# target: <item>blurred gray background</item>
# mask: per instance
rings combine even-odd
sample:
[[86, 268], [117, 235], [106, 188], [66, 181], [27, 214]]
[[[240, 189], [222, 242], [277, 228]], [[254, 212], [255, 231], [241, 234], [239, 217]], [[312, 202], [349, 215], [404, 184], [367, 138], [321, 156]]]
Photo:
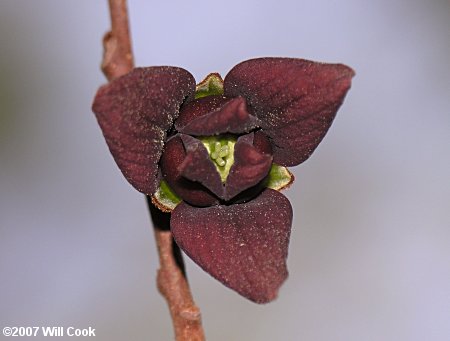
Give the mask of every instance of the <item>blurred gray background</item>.
[[[225, 75], [232, 66], [243, 60], [260, 56], [286, 56], [345, 63], [357, 70], [352, 87], [328, 135], [310, 160], [294, 169], [296, 184], [285, 194], [291, 199], [295, 213], [289, 260], [290, 276], [275, 302], [264, 306], [253, 304], [221, 285], [187, 259], [187, 269], [193, 293], [202, 311], [207, 340], [219, 341], [242, 340], [336, 341], [361, 340], [450, 340], [450, 2], [405, 0], [361, 1], [234, 0], [203, 2], [202, 1], [130, 1], [129, 6], [136, 65], [176, 65], [190, 70], [198, 81], [213, 70]], [[96, 89], [105, 81], [99, 69], [102, 52], [101, 39], [110, 26], [106, 1], [0, 0], [0, 326], [56, 326], [95, 327], [97, 340], [171, 340], [173, 333], [166, 304], [154, 288], [158, 261], [144, 198], [125, 181], [110, 155], [90, 107]]]

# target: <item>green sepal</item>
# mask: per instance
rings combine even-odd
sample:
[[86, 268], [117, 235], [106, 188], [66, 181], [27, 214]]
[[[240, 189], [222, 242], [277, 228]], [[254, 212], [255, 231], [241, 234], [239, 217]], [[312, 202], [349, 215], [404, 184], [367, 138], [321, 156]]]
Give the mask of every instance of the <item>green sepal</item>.
[[172, 190], [165, 180], [162, 180], [156, 192], [152, 197], [152, 202], [161, 210], [165, 212], [171, 212], [182, 200]]
[[293, 183], [294, 177], [292, 173], [285, 167], [273, 163], [269, 172], [268, 177], [266, 181], [266, 187], [279, 191], [288, 187]]
[[223, 80], [220, 75], [221, 74], [215, 73], [211, 73], [201, 82], [196, 86], [195, 99], [213, 95], [223, 95], [224, 91]]

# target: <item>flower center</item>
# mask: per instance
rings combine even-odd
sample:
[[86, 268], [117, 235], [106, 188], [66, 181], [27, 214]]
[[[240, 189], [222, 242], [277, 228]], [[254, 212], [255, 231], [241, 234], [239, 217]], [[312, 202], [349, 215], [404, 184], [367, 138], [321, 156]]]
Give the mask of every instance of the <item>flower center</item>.
[[227, 134], [225, 135], [202, 137], [200, 139], [206, 148], [209, 154], [211, 159], [220, 175], [222, 182], [225, 182], [228, 175], [231, 167], [234, 162], [234, 146], [237, 139], [234, 135]]
[[230, 147], [228, 145], [224, 145], [222, 146], [220, 142], [216, 142], [214, 145], [214, 151], [210, 153], [210, 157], [216, 162], [216, 164], [222, 167], [225, 166], [226, 162], [223, 158], [226, 158], [229, 154]]

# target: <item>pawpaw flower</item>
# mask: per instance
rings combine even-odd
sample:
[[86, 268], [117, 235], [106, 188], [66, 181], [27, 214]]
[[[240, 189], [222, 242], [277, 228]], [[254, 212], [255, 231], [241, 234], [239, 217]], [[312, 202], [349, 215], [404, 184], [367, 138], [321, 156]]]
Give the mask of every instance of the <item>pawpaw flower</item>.
[[139, 191], [152, 197], [152, 202], [163, 211], [171, 212], [171, 231], [176, 242], [182, 250], [207, 272], [225, 285], [254, 302], [263, 303], [273, 300], [288, 274], [286, 263], [293, 214], [290, 202], [280, 191], [293, 183], [293, 176], [286, 167], [295, 166], [307, 160], [326, 134], [351, 84], [354, 71], [343, 64], [326, 64], [299, 59], [279, 58], [260, 58], [242, 62], [233, 68], [223, 80], [218, 74], [211, 74], [197, 86], [193, 77], [187, 70], [169, 66], [138, 68], [100, 88], [93, 103], [93, 109], [112, 155], [126, 179]]

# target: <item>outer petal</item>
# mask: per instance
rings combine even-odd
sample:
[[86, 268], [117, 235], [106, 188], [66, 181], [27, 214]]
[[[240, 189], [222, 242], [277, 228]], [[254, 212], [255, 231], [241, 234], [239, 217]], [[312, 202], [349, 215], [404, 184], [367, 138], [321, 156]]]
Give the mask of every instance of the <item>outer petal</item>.
[[162, 152], [166, 131], [171, 127], [181, 105], [187, 96], [192, 96], [195, 90], [195, 81], [192, 75], [184, 69], [173, 67], [150, 67], [148, 68], [138, 68], [102, 87], [98, 91], [93, 104], [93, 108], [110, 150], [117, 164], [128, 181], [138, 190], [148, 195], [153, 194], [157, 187], [158, 162]]
[[260, 58], [243, 62], [234, 67], [225, 78], [224, 83], [225, 96], [244, 96], [256, 115], [262, 121], [261, 125], [265, 132], [272, 140], [274, 162], [286, 166], [293, 166], [299, 164], [307, 159], [324, 137], [334, 118], [337, 111], [350, 87], [351, 79], [354, 74], [353, 70], [343, 64], [324, 64], [300, 59], [278, 58]]
[[234, 149], [234, 163], [231, 168], [225, 184], [225, 200], [228, 200], [245, 190], [257, 184], [267, 176], [272, 164], [272, 156], [259, 152], [253, 145], [253, 133], [238, 137], [238, 139]]
[[258, 303], [266, 303], [276, 298], [278, 290], [288, 275], [286, 262], [292, 218], [292, 209], [287, 197], [276, 191], [267, 188], [260, 196], [249, 202], [227, 206], [223, 205], [204, 208], [195, 208], [183, 202], [176, 207], [171, 216], [171, 230], [176, 241], [180, 248], [207, 272], [227, 286], [249, 299]]
[[241, 97], [230, 99], [230, 100], [218, 109], [205, 115], [196, 118], [183, 127], [178, 129], [181, 133], [197, 136], [208, 136], [229, 133], [238, 134], [247, 133], [260, 125], [259, 120], [248, 112], [245, 99]]

